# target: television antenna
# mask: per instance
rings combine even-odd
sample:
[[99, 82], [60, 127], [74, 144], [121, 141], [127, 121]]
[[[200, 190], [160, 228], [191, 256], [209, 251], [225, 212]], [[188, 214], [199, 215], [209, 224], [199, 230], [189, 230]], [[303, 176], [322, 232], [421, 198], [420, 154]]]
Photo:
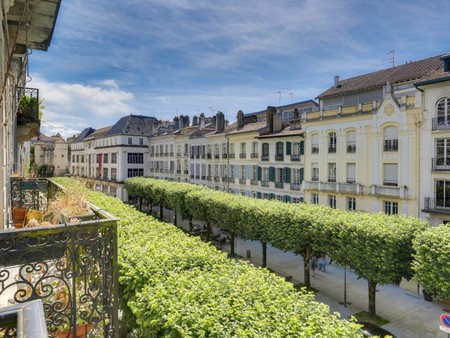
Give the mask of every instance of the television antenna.
[[395, 65], [395, 50], [392, 50], [387, 53], [387, 54], [391, 54], [391, 56], [387, 59], [384, 60], [390, 61], [390, 62], [393, 68]]
[[279, 91], [275, 93], [279, 95], [279, 107], [281, 104], [281, 93], [283, 92]]
[[287, 94], [291, 97], [291, 103], [293, 103], [293, 92], [291, 92]]

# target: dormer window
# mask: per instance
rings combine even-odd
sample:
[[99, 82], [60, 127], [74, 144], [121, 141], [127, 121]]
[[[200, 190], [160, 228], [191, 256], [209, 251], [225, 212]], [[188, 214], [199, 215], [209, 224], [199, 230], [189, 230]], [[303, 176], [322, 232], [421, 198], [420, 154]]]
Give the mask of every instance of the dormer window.
[[450, 72], [450, 55], [446, 56], [441, 59], [444, 61], [444, 71], [446, 72]]

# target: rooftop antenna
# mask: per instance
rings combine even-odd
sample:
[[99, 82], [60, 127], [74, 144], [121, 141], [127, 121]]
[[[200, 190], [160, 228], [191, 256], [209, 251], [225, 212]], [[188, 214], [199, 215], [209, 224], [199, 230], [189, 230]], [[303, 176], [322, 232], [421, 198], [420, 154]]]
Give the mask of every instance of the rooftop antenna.
[[291, 97], [291, 103], [293, 103], [293, 92], [291, 92], [287, 94]]
[[390, 55], [392, 56], [385, 60], [392, 62], [391, 63], [393, 68], [395, 65], [395, 50], [392, 50], [387, 53], [388, 54], [392, 54]]
[[281, 91], [279, 91], [275, 93], [279, 95], [279, 107], [281, 104]]

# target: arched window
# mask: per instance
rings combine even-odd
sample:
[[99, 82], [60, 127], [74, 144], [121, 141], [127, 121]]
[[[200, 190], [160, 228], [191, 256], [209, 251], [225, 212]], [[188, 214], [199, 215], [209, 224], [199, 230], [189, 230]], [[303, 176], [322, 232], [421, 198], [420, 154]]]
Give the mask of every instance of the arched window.
[[335, 153], [336, 151], [337, 144], [336, 133], [334, 132], [332, 132], [328, 134], [328, 152], [331, 153]]
[[312, 141], [311, 144], [311, 153], [315, 154], [319, 153], [319, 135], [317, 134], [315, 134], [311, 136]]
[[397, 151], [398, 149], [398, 131], [397, 127], [393, 126], [389, 126], [384, 129], [384, 151]]
[[450, 98], [445, 97], [439, 100], [436, 107], [437, 111], [437, 115], [438, 125], [446, 125], [450, 123]]

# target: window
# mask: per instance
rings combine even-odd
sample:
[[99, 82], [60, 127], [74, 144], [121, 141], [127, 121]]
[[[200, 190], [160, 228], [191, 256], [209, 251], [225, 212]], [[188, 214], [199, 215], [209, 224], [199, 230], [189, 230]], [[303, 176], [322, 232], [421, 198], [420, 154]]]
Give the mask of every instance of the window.
[[143, 169], [138, 169], [134, 168], [132, 169], [128, 169], [128, 177], [143, 176]]
[[108, 178], [108, 168], [103, 168], [103, 179], [107, 180]]
[[103, 156], [103, 161], [104, 163], [108, 163], [109, 158], [109, 154], [108, 153], [104, 153]]
[[241, 143], [240, 146], [240, 158], [246, 158], [246, 143]]
[[384, 129], [384, 151], [398, 151], [398, 130], [397, 128], [393, 126], [389, 126]]
[[347, 133], [347, 153], [355, 153], [356, 151], [356, 133], [355, 131], [351, 131]]
[[311, 203], [314, 204], [319, 204], [319, 197], [317, 193], [312, 193], [311, 196]]
[[132, 142], [132, 138], [128, 138], [128, 145], [132, 145], [133, 143]]
[[258, 144], [257, 142], [253, 142], [252, 145], [252, 152], [251, 157], [253, 158], [257, 158], [258, 156]]
[[245, 165], [241, 165], [240, 168], [240, 178], [244, 180], [247, 178], [246, 175], [246, 167]]
[[269, 167], [268, 169], [267, 167], [262, 169], [262, 181], [264, 182], [268, 182], [269, 180]]
[[84, 155], [81, 155], [80, 160], [81, 158], [81, 163], [84, 163]]
[[276, 173], [276, 180], [275, 182], [277, 187], [282, 187], [283, 184], [284, 172], [283, 168], [277, 168]]
[[115, 168], [111, 168], [111, 179], [112, 181], [116, 181], [117, 179], [117, 169]]
[[141, 146], [145, 143], [144, 142], [143, 138], [141, 138], [139, 139], [139, 143]]
[[436, 208], [450, 208], [450, 181], [442, 180], [437, 180], [435, 183], [435, 195], [436, 199], [435, 204]]
[[328, 134], [328, 152], [331, 153], [335, 153], [336, 151], [336, 133], [334, 132], [332, 132]]
[[437, 102], [437, 117], [438, 125], [445, 125], [449, 124], [450, 120], [450, 98], [443, 98]]
[[300, 198], [294, 197], [292, 199], [292, 203], [296, 204], [300, 203]]
[[450, 166], [450, 139], [437, 139], [436, 142], [436, 158], [434, 159], [435, 167], [435, 168], [439, 169], [440, 168], [444, 168]]
[[347, 197], [347, 210], [353, 211], [356, 210], [356, 198], [354, 197]]
[[347, 183], [355, 183], [356, 181], [355, 176], [356, 178], [356, 164], [354, 163], [347, 163]]
[[383, 201], [384, 207], [384, 213], [390, 215], [397, 215], [398, 213], [398, 202], [387, 201]]
[[113, 164], [117, 163], [117, 153], [112, 153], [111, 156], [111, 163]]
[[269, 144], [267, 143], [263, 143], [262, 146], [262, 155], [261, 160], [264, 161], [268, 161], [269, 159]]
[[130, 164], [134, 163], [135, 164], [143, 164], [143, 153], [128, 153], [128, 163]]
[[80, 156], [78, 155], [76, 155], [76, 163], [80, 163]]
[[328, 166], [328, 182], [336, 182], [336, 163], [329, 163]]
[[319, 167], [318, 163], [312, 163], [311, 178], [312, 181], [318, 181], [319, 179]]
[[314, 136], [313, 134], [311, 138], [312, 140], [311, 154], [315, 154], [319, 153], [319, 137], [316, 133]]
[[276, 145], [276, 151], [275, 160], [283, 160], [284, 147], [284, 143], [282, 142], [277, 142]]
[[299, 186], [301, 184], [300, 175], [300, 169], [293, 169], [292, 182], [292, 184]]
[[298, 142], [293, 142], [292, 145], [292, 155], [295, 156], [300, 156], [300, 143]]
[[336, 207], [336, 195], [328, 195], [328, 204], [331, 208], [335, 209]]
[[110, 187], [110, 196], [113, 197], [117, 197], [117, 188], [115, 187]]
[[383, 167], [384, 176], [383, 181], [383, 185], [392, 186], [397, 186], [398, 184], [398, 165], [396, 164], [384, 164]]
[[256, 180], [257, 178], [257, 167], [258, 166], [254, 165], [252, 167], [252, 176], [251, 178], [252, 180]]

